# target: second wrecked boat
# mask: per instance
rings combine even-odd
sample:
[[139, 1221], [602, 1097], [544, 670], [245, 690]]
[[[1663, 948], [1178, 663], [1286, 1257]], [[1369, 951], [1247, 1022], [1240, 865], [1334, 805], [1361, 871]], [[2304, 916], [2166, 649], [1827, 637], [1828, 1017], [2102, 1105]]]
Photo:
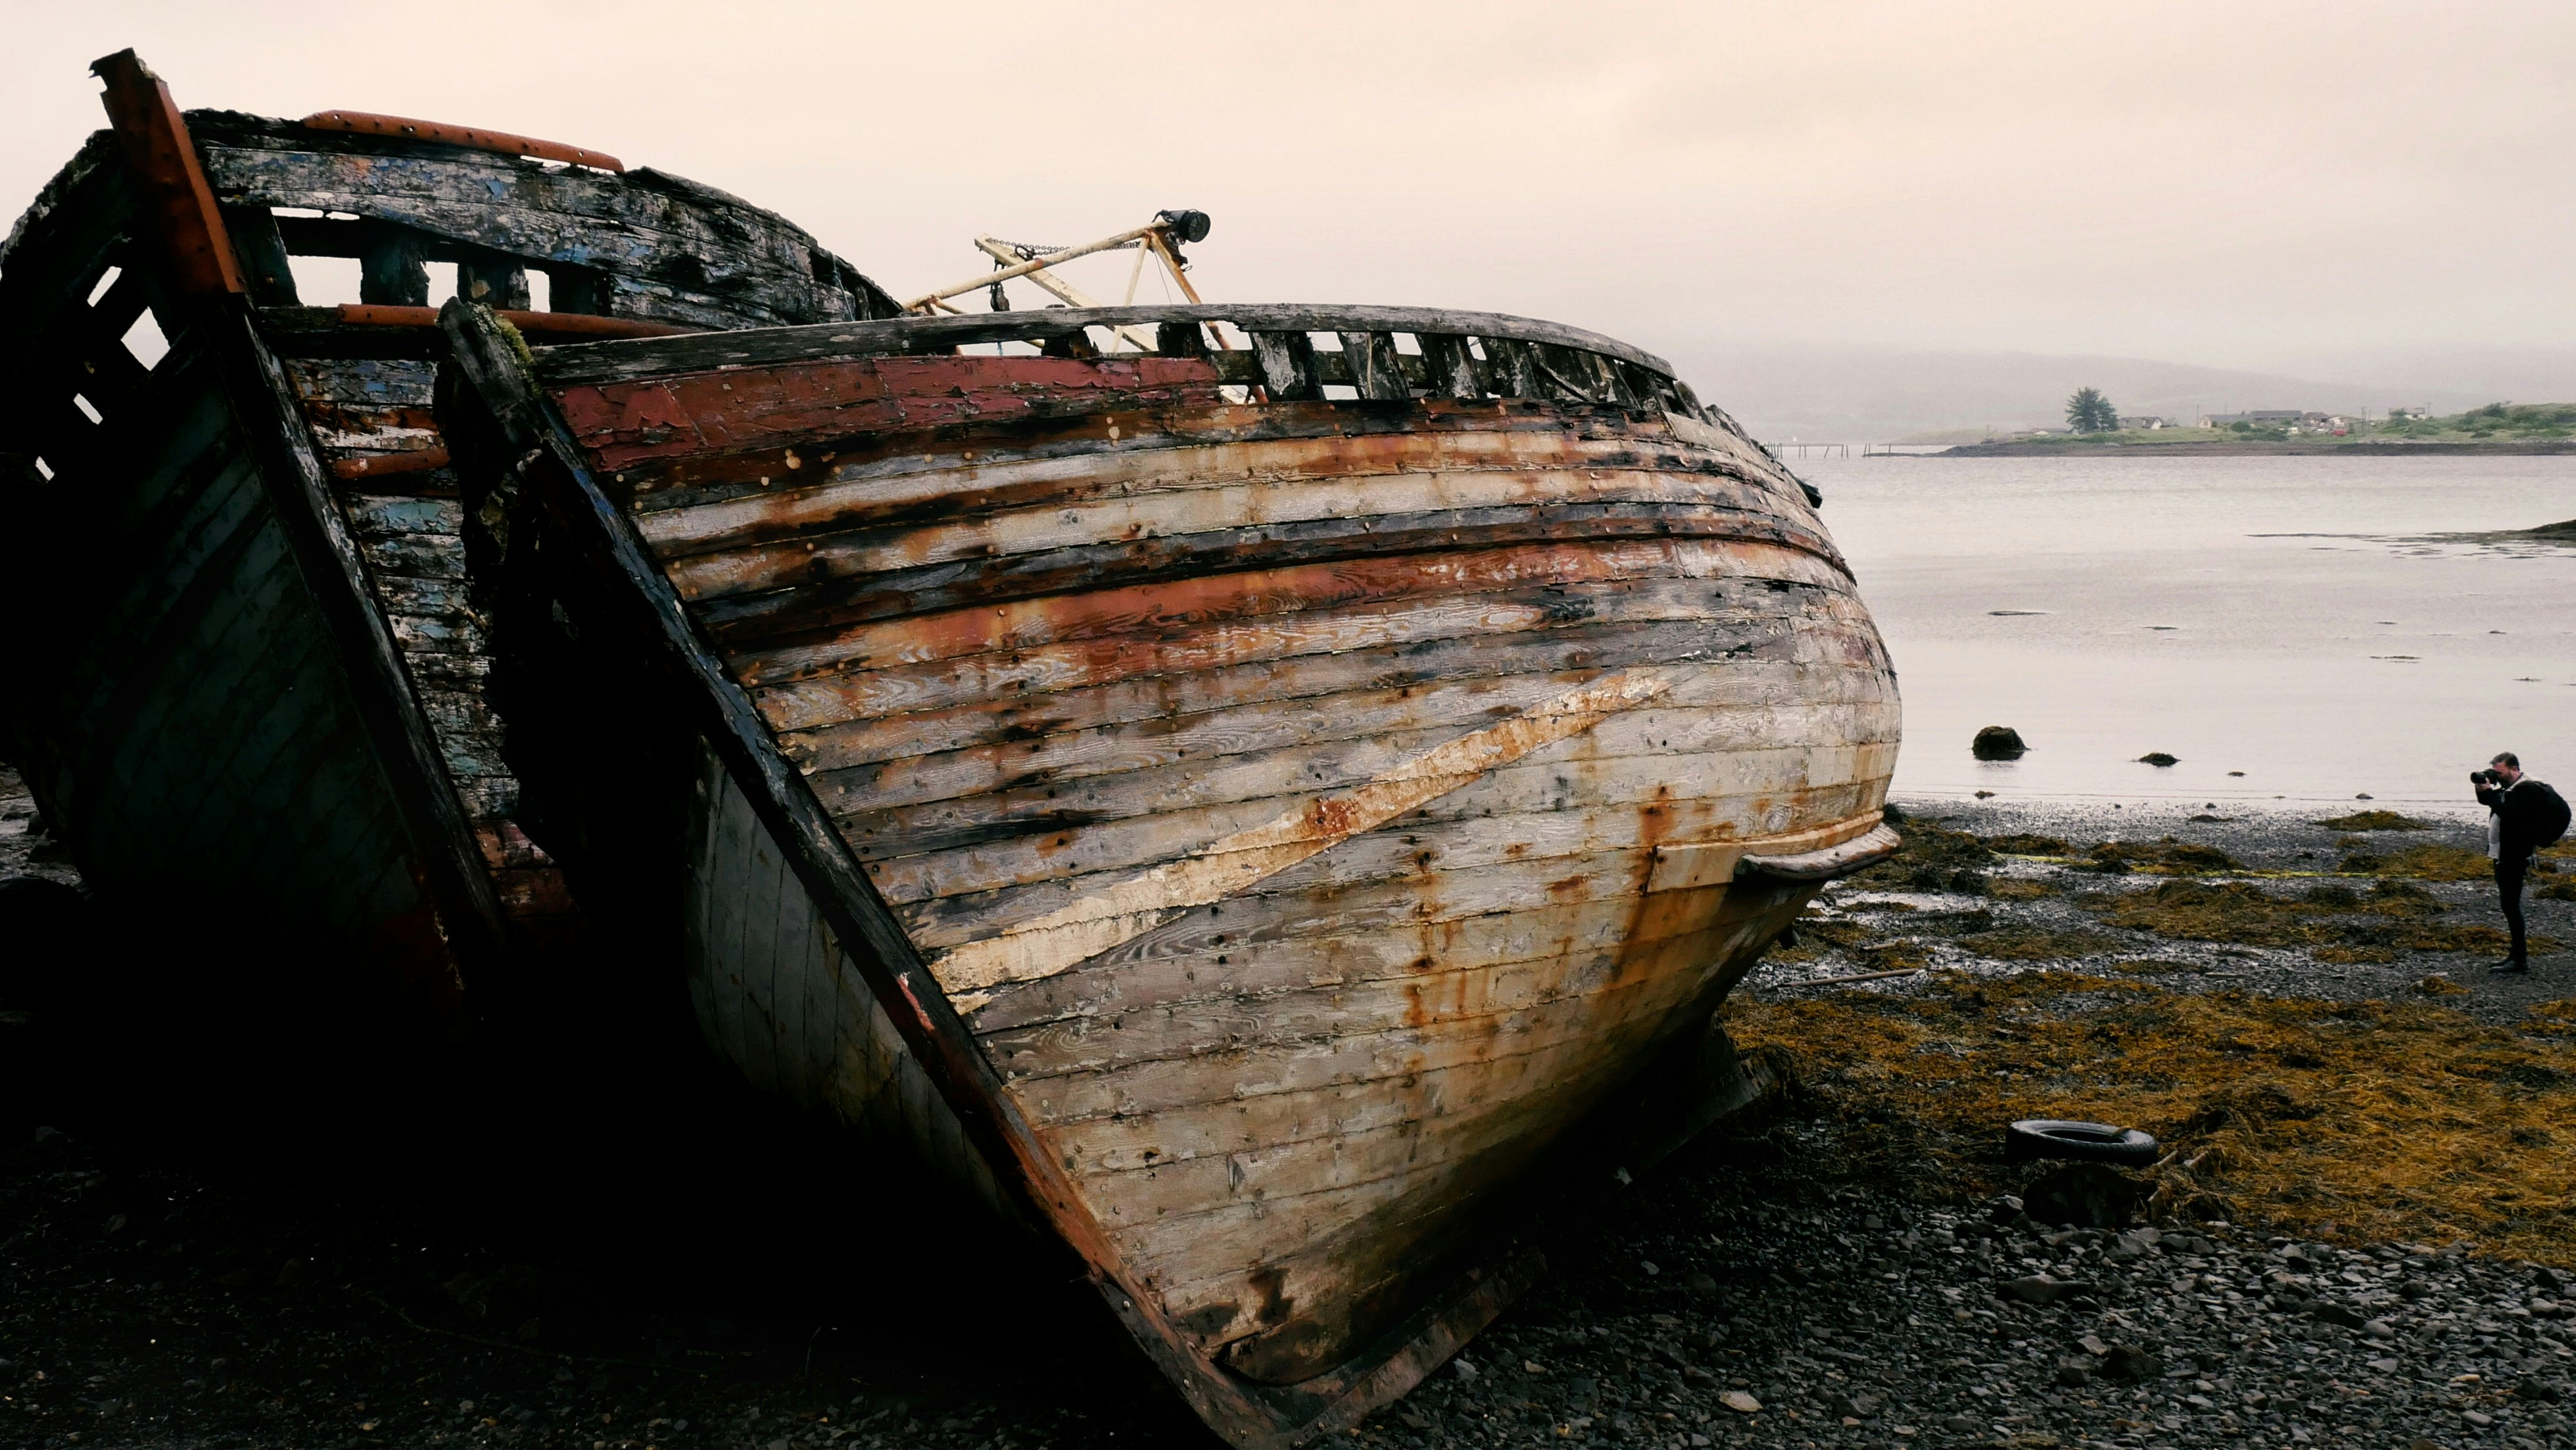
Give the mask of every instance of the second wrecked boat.
[[[445, 315], [456, 364], [439, 412], [460, 459], [515, 760], [576, 823], [586, 904], [688, 977], [704, 1034], [755, 1086], [838, 1119], [867, 1151], [941, 1170], [1078, 1253], [1113, 1310], [1207, 1422], [1241, 1446], [1297, 1444], [1405, 1391], [1491, 1316], [1518, 1282], [1473, 1249], [1511, 1184], [1667, 1045], [1689, 1039], [1822, 882], [1895, 849], [1879, 815], [1898, 740], [1898, 697], [1884, 650], [1804, 486], [1651, 356], [1598, 335], [1515, 318], [1383, 308], [1180, 307], [1055, 310], [527, 349], [490, 315], [456, 304]], [[1121, 328], [1155, 348], [1106, 353]]]
[[[98, 61], [113, 129], [94, 134], [37, 199], [0, 250], [0, 492], [12, 548], [0, 585], [0, 746], [25, 773], [51, 829], [105, 904], [247, 963], [209, 999], [339, 1023], [451, 1030], [471, 1006], [469, 987], [507, 992], [546, 972], [581, 926], [558, 869], [519, 827], [523, 804], [485, 694], [490, 658], [465, 595], [456, 481], [432, 416], [431, 271], [452, 269], [456, 288], [514, 312], [539, 337], [602, 337], [891, 315], [894, 301], [786, 220], [704, 186], [571, 145], [339, 110], [291, 121], [179, 107], [130, 50]], [[306, 258], [354, 272], [355, 303], [305, 306], [294, 264]]]

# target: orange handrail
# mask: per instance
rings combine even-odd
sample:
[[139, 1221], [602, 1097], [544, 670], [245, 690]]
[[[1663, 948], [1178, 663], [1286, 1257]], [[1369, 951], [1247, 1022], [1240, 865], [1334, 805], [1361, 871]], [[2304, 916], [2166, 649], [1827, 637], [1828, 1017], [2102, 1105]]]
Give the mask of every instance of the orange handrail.
[[623, 172], [624, 164], [616, 157], [577, 146], [513, 134], [409, 118], [335, 109], [315, 113], [300, 120], [302, 125], [311, 129], [435, 142], [470, 149], [570, 163], [611, 172]]

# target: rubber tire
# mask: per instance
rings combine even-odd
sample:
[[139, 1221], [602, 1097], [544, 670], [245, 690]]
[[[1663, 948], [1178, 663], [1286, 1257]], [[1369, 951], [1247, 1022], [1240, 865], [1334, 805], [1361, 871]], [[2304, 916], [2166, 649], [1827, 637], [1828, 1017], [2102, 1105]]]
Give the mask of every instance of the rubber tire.
[[2062, 1159], [2103, 1163], [2119, 1167], [2140, 1168], [2151, 1166], [2161, 1154], [2156, 1138], [2142, 1131], [2098, 1123], [2064, 1120], [2031, 1119], [2013, 1122], [2007, 1130], [2006, 1151], [2007, 1160]]

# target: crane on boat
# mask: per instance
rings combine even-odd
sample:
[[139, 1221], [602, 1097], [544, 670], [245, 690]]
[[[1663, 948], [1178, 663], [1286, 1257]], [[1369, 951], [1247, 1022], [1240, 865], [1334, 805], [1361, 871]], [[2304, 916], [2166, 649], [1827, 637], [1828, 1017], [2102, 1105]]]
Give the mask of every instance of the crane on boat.
[[[1095, 308], [1105, 305], [1053, 271], [1063, 263], [1101, 253], [1130, 249], [1137, 253], [1121, 305], [1132, 304], [1148, 258], [1159, 261], [1192, 304], [1204, 301], [1186, 276], [1187, 260], [1179, 248], [1204, 240], [1212, 227], [1207, 213], [1188, 209], [1165, 209], [1147, 223], [1081, 245], [1057, 247], [1013, 242], [990, 236], [973, 238], [973, 245], [991, 259], [996, 269], [913, 298], [903, 305], [907, 314], [965, 313], [949, 300], [980, 290], [987, 291], [992, 312], [1012, 311], [1004, 282], [1023, 277], [1075, 308]], [[1114, 328], [1118, 336], [1138, 350], [1152, 351], [1153, 341], [1135, 328]]]

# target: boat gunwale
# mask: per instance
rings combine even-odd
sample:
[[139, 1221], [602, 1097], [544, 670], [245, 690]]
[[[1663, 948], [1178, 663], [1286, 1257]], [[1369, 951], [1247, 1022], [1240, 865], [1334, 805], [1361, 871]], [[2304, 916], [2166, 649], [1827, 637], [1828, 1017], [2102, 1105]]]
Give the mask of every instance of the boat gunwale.
[[1678, 384], [1677, 370], [1664, 358], [1605, 335], [1558, 323], [1498, 313], [1366, 304], [1171, 304], [1035, 309], [981, 316], [915, 317], [735, 330], [721, 335], [570, 344], [536, 350], [536, 377], [547, 388], [623, 382], [670, 374], [838, 358], [944, 351], [959, 346], [1069, 338], [1091, 327], [1231, 323], [1247, 334], [1343, 331], [1485, 338], [1559, 346], [1634, 364]]

